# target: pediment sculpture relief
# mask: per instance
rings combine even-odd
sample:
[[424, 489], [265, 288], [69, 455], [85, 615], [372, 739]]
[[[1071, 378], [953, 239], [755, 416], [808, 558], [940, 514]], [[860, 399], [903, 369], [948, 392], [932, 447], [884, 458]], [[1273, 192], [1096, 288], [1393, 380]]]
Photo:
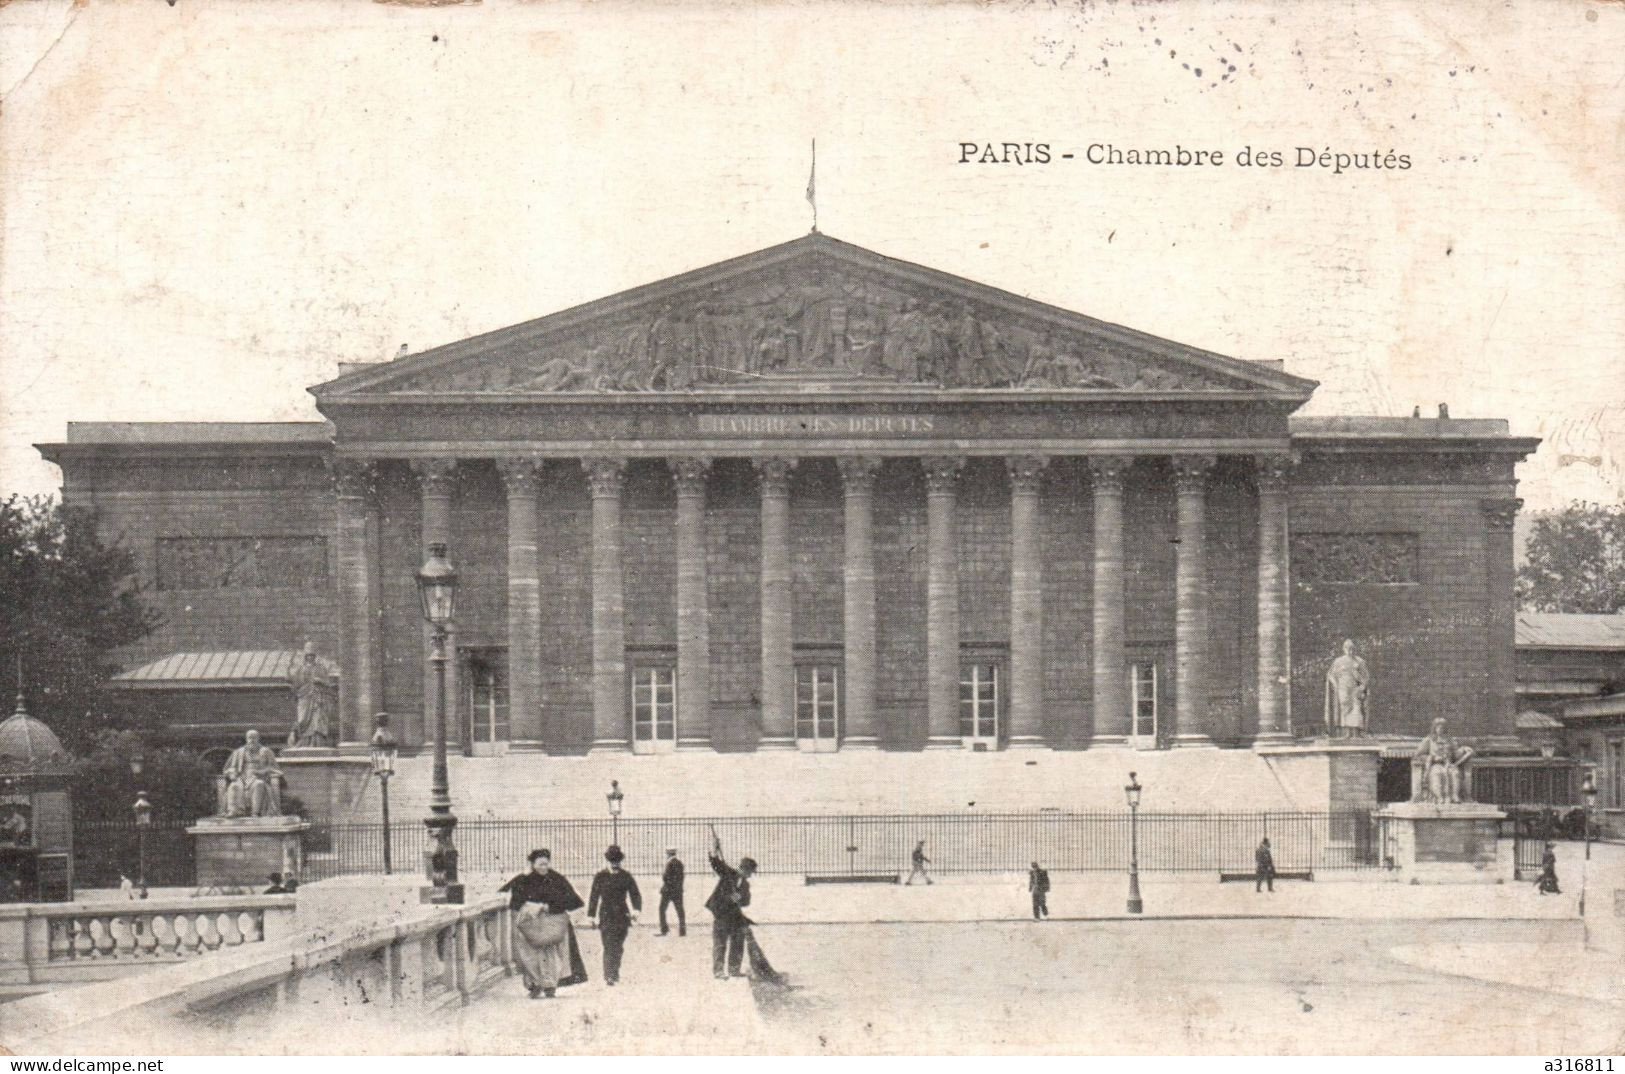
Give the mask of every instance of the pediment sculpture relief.
[[548, 340], [533, 349], [476, 359], [465, 368], [429, 373], [403, 386], [406, 391], [512, 392], [682, 391], [706, 385], [734, 385], [794, 378], [862, 379], [953, 388], [1075, 389], [1109, 391], [1214, 390], [1233, 386], [1223, 378], [1140, 355], [1131, 357], [1082, 334], [1037, 323], [955, 296], [911, 292], [877, 278], [851, 278], [820, 267], [795, 271], [675, 297]]

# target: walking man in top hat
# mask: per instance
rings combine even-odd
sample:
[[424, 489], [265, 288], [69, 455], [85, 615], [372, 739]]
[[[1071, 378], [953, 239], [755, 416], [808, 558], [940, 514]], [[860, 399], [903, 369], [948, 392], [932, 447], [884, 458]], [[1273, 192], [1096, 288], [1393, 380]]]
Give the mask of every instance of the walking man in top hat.
[[677, 916], [679, 937], [686, 936], [686, 921], [683, 898], [685, 866], [678, 856], [677, 847], [668, 847], [660, 894], [659, 914], [660, 936], [668, 936], [667, 907], [674, 907]]
[[[603, 967], [606, 984], [612, 986], [618, 982], [626, 938], [634, 917], [642, 910], [641, 895], [635, 879], [620, 867], [625, 855], [617, 845], [610, 845], [604, 856], [609, 865], [595, 876], [590, 893], [587, 911], [588, 918], [597, 918], [603, 944]], [[628, 898], [632, 906], [628, 910]]]

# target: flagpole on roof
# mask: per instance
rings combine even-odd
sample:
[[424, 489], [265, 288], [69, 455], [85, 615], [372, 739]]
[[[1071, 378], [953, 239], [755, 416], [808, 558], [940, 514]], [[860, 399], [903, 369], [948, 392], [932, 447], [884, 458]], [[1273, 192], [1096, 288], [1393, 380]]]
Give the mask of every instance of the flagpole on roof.
[[806, 193], [806, 197], [812, 209], [812, 233], [818, 233], [816, 194], [816, 138], [812, 138], [812, 147], [811, 166]]

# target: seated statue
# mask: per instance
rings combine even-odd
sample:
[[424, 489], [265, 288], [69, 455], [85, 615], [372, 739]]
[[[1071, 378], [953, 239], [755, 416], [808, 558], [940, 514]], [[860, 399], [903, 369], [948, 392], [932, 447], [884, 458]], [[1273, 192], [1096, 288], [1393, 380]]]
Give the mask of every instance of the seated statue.
[[1433, 721], [1431, 733], [1423, 739], [1412, 759], [1413, 773], [1413, 801], [1443, 804], [1455, 804], [1472, 801], [1469, 763], [1475, 752], [1470, 748], [1462, 745], [1445, 733], [1446, 720], [1439, 718]]
[[227, 781], [222, 815], [229, 817], [276, 817], [282, 815], [278, 781], [281, 775], [273, 751], [260, 743], [259, 732], [253, 730], [246, 732], [245, 743], [232, 752], [223, 770]]

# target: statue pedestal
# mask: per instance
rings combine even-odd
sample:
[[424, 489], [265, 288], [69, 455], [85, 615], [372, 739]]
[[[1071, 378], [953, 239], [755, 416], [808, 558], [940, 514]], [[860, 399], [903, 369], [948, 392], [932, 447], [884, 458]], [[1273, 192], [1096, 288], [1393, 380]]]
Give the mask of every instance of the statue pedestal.
[[186, 831], [193, 837], [198, 886], [202, 888], [247, 888], [256, 892], [268, 884], [267, 876], [275, 872], [303, 876], [302, 835], [311, 826], [299, 817], [204, 818]]
[[371, 770], [370, 756], [345, 753], [330, 747], [288, 747], [278, 755], [277, 764], [283, 775], [287, 794], [299, 799], [306, 819], [321, 827], [345, 822], [353, 811], [357, 799], [364, 789]]
[[1384, 845], [1388, 847], [1401, 880], [1413, 883], [1503, 883], [1513, 877], [1512, 845], [1499, 839], [1500, 822], [1506, 815], [1496, 806], [1472, 803], [1444, 804], [1408, 802], [1389, 805], [1376, 814], [1385, 831]]

